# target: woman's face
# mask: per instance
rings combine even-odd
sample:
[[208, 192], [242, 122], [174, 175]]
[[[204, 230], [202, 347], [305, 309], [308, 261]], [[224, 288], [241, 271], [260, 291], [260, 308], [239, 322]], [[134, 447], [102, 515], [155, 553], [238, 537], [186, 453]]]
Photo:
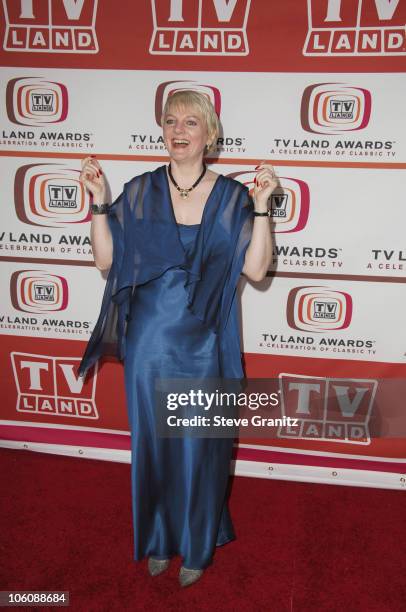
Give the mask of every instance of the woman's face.
[[171, 109], [164, 117], [163, 126], [163, 134], [165, 145], [172, 160], [179, 161], [194, 161], [202, 158], [208, 141], [208, 133], [206, 123], [199, 110], [193, 107], [176, 107]]

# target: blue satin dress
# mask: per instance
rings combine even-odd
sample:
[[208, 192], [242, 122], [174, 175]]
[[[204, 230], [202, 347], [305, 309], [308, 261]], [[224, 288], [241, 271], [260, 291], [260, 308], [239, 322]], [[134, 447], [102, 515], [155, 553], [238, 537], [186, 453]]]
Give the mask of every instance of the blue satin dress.
[[[204, 325], [188, 308], [185, 288], [186, 272], [180, 266], [168, 269], [164, 274], [138, 287], [133, 297], [127, 331], [126, 352], [124, 363], [128, 414], [131, 431], [132, 460], [131, 475], [134, 540], [134, 558], [139, 561], [145, 556], [164, 558], [181, 555], [185, 568], [203, 569], [210, 564], [216, 547], [236, 539], [226, 499], [233, 439], [209, 438], [166, 438], [156, 436], [154, 413], [155, 378], [196, 378], [220, 376], [218, 336]], [[201, 225], [178, 225], [179, 237], [186, 253], [192, 248]]]

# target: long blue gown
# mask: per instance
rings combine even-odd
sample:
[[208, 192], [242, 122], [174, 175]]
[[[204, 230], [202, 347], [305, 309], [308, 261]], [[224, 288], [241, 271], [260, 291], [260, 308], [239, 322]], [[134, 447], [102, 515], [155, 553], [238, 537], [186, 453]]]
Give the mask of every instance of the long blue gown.
[[[127, 330], [127, 350], [124, 362], [128, 414], [131, 430], [132, 462], [131, 478], [134, 537], [134, 559], [139, 560], [146, 556], [166, 558], [180, 554], [186, 568], [203, 569], [211, 563], [215, 547], [227, 543], [235, 538], [226, 498], [233, 439], [184, 437], [180, 438], [157, 437], [155, 429], [154, 412], [154, 396], [155, 378], [199, 378], [220, 376], [218, 335], [209, 329], [188, 309], [185, 288], [186, 272], [180, 267], [173, 267], [159, 277], [143, 285], [138, 286], [133, 298]], [[191, 249], [201, 226], [178, 224], [180, 240], [186, 253]]]
[[229, 177], [219, 176], [206, 202], [200, 225], [187, 226], [176, 223], [165, 165], [131, 179], [109, 209], [108, 220], [113, 239], [113, 260], [105, 287], [100, 313], [78, 370], [82, 376], [103, 356], [112, 355], [124, 361], [128, 417], [131, 429], [132, 461], [132, 493], [134, 536], [134, 559], [139, 560], [145, 556], [166, 557], [181, 554], [185, 568], [202, 569], [211, 563], [215, 547], [235, 538], [226, 498], [233, 438], [162, 437], [157, 435], [154, 417], [155, 379], [186, 378], [242, 378], [238, 316], [235, 292], [252, 232], [253, 206], [247, 187]]

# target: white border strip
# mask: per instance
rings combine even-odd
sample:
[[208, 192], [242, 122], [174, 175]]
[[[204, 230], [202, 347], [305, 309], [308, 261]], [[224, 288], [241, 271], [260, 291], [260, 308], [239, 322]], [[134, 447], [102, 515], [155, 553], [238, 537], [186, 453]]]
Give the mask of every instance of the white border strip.
[[[331, 457], [339, 459], [351, 459], [368, 462], [369, 461], [375, 461], [391, 463], [404, 463], [406, 473], [406, 458], [402, 457], [383, 457], [372, 455], [337, 453], [317, 450], [303, 449], [288, 447], [265, 445], [246, 444], [240, 441], [233, 447], [257, 450], [266, 450], [264, 451], [292, 454], [296, 454], [309, 457], [314, 456], [327, 457]], [[91, 432], [102, 433], [113, 435], [123, 435], [127, 437], [131, 436], [131, 431], [78, 425], [63, 425], [54, 423], [30, 422], [22, 421], [4, 420], [0, 419], [0, 426], [44, 428], [47, 429], [58, 429], [58, 431], [69, 430], [87, 433]]]
[[[243, 476], [300, 482], [354, 486], [400, 490], [406, 490], [406, 469], [404, 475], [396, 473], [365, 470], [357, 470], [315, 466], [307, 466], [240, 460], [232, 461], [231, 473], [239, 476]], [[84, 458], [118, 462], [123, 463], [131, 463], [131, 451], [107, 449], [91, 447], [79, 447], [67, 445], [59, 445], [0, 440], [0, 448], [24, 450]]]
[[126, 463], [131, 463], [131, 451], [93, 447], [82, 447], [70, 445], [54, 444], [5, 440], [0, 440], [0, 448], [4, 448], [22, 450], [27, 450], [45, 453], [69, 456], [89, 459], [93, 459]]
[[308, 466], [272, 463], [268, 463], [239, 460], [236, 462], [235, 475], [281, 480], [314, 483], [340, 485], [365, 487], [387, 489], [406, 490], [406, 475], [398, 473], [348, 469], [314, 466]]
[[296, 454], [306, 456], [310, 456], [331, 457], [339, 459], [351, 459], [368, 462], [369, 461], [375, 461], [393, 463], [404, 463], [406, 472], [406, 459], [397, 457], [384, 457], [378, 456], [357, 454], [339, 453], [306, 449], [302, 449], [284, 446], [285, 447], [277, 446], [246, 444], [239, 442], [238, 445], [239, 448], [245, 448], [255, 450], [263, 450], [273, 452], [292, 454]]

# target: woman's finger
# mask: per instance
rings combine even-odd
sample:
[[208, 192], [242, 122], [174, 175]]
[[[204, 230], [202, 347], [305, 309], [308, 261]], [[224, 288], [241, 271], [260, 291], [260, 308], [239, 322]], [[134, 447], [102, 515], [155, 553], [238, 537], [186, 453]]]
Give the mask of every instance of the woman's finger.
[[255, 170], [261, 170], [267, 168], [268, 168], [272, 171], [274, 171], [274, 167], [270, 164], [266, 162], [262, 162], [255, 167]]
[[101, 171], [101, 167], [99, 162], [96, 158], [92, 157], [90, 161], [91, 165], [96, 168], [99, 172]]
[[266, 172], [260, 172], [256, 177], [256, 184], [261, 184], [259, 185], [268, 184], [270, 185], [274, 183], [276, 184], [277, 182], [276, 177], [270, 173]]
[[98, 177], [99, 177], [99, 173], [94, 167], [90, 166], [86, 166], [83, 171], [84, 172], [93, 176]]
[[83, 170], [88, 167], [93, 168], [96, 172], [97, 173], [101, 175], [103, 174], [100, 164], [97, 159], [92, 156], [89, 156], [81, 160], [82, 167], [82, 171]]
[[275, 175], [267, 171], [263, 172], [261, 172], [256, 175], [256, 179], [260, 181], [266, 179], [271, 181], [276, 180], [276, 179]]
[[89, 156], [86, 157], [81, 159], [81, 161], [82, 169], [91, 159], [91, 157]]
[[85, 180], [92, 181], [93, 181], [97, 178], [98, 178], [96, 174], [92, 171], [84, 171], [82, 175], [82, 176]]
[[263, 172], [267, 172], [273, 175], [277, 174], [276, 173], [274, 167], [270, 165], [264, 165], [266, 166], [258, 167], [257, 172], [257, 174]]
[[87, 165], [89, 167], [93, 169], [97, 174], [100, 172], [100, 168], [97, 162], [94, 161], [96, 160], [90, 160]]
[[102, 173], [95, 165], [90, 162], [87, 162], [82, 169], [82, 173], [83, 172], [93, 173], [95, 176], [99, 177]]
[[88, 171], [90, 170], [85, 170], [80, 173], [79, 178], [82, 182], [88, 183], [94, 185], [100, 184], [100, 177], [96, 174], [94, 170]]

